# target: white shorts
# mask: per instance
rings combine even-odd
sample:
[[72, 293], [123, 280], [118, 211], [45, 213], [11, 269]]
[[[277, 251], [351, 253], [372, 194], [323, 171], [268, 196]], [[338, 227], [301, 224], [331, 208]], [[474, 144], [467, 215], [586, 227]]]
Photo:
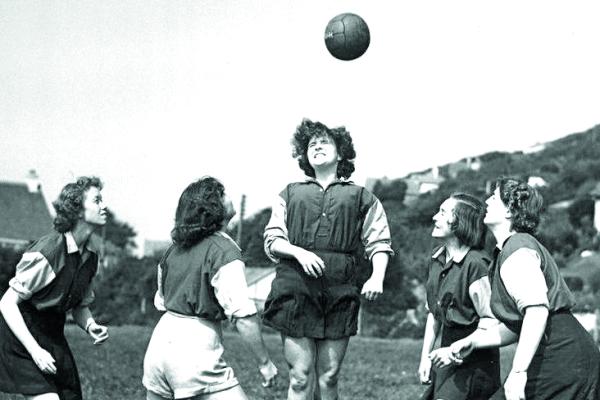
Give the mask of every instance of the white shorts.
[[161, 318], [154, 330], [148, 346], [144, 360], [143, 386], [148, 390], [166, 398], [180, 399], [225, 390], [240, 384], [231, 369], [222, 358], [223, 351], [221, 326], [218, 322], [166, 312]]

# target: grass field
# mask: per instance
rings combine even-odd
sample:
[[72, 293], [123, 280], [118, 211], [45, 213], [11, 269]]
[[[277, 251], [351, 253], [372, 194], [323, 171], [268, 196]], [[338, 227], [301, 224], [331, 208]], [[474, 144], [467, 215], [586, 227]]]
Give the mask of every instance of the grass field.
[[[145, 390], [141, 384], [142, 364], [144, 353], [151, 334], [151, 329], [147, 327], [129, 326], [110, 328], [110, 340], [102, 346], [93, 346], [88, 338], [79, 328], [68, 326], [66, 331], [78, 364], [85, 400], [145, 400]], [[354, 337], [350, 342], [340, 381], [340, 394], [342, 399], [370, 400], [389, 399], [417, 399], [425, 388], [419, 384], [416, 372], [418, 365], [420, 350], [420, 341], [408, 339], [390, 340]], [[281, 343], [278, 335], [265, 335], [266, 343], [281, 374], [274, 388], [267, 389], [261, 388], [259, 376], [250, 352], [235, 333], [225, 333], [226, 359], [232, 366], [249, 398], [253, 400], [266, 400], [285, 399], [289, 374], [281, 352]], [[22, 396], [0, 394], [0, 400], [11, 400], [22, 399]], [[503, 371], [510, 363], [510, 351], [503, 354]]]

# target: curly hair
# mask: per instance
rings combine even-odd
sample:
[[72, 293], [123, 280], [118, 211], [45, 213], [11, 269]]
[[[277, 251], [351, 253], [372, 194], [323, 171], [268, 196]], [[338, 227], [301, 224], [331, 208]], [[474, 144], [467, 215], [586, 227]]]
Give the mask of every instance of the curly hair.
[[540, 214], [543, 208], [543, 197], [536, 189], [529, 185], [524, 181], [519, 179], [506, 177], [499, 177], [496, 182], [494, 187], [499, 189], [500, 198], [510, 211], [511, 215], [511, 229], [517, 232], [527, 233], [534, 234], [540, 221]]
[[103, 185], [100, 179], [94, 176], [84, 176], [77, 178], [76, 182], [65, 185], [61, 191], [58, 198], [52, 204], [56, 212], [56, 215], [53, 222], [55, 231], [62, 233], [72, 230], [81, 218], [81, 213], [84, 207], [85, 194], [90, 187], [95, 187], [102, 191]]
[[356, 154], [350, 133], [344, 127], [330, 128], [320, 122], [313, 122], [308, 119], [303, 119], [301, 124], [297, 128], [292, 139], [293, 151], [293, 157], [297, 159], [299, 166], [307, 176], [314, 178], [316, 173], [308, 161], [307, 154], [308, 144], [313, 137], [329, 136], [334, 140], [340, 160], [337, 167], [337, 176], [340, 178], [349, 178], [355, 169], [354, 162]]
[[193, 246], [220, 229], [226, 217], [226, 210], [223, 201], [225, 189], [222, 183], [213, 177], [208, 176], [190, 184], [183, 192], [179, 200], [175, 218], [175, 225], [171, 232], [171, 236], [175, 244], [180, 247], [185, 249]]
[[451, 230], [458, 240], [460, 244], [468, 246], [475, 249], [481, 249], [484, 247], [486, 227], [483, 221], [485, 216], [485, 204], [477, 198], [467, 193], [458, 192], [451, 195], [450, 198], [454, 199], [456, 203], [453, 209], [454, 220], [451, 225]]

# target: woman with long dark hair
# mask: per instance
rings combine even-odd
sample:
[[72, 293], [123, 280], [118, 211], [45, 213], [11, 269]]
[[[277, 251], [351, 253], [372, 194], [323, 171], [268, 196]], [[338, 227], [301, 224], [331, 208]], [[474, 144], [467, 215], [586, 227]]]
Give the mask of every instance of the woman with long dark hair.
[[158, 309], [165, 312], [155, 328], [145, 355], [143, 383], [147, 390], [147, 400], [191, 398], [209, 400], [247, 399], [232, 370], [223, 359], [221, 321], [227, 318], [233, 323], [258, 360], [259, 371], [263, 378], [263, 386], [271, 386], [278, 371], [271, 361], [263, 342], [254, 302], [249, 299], [240, 247], [223, 231], [235, 212], [222, 184], [216, 178], [204, 177], [188, 186], [181, 195], [175, 217], [175, 226], [171, 233], [173, 244], [166, 252], [158, 267], [158, 288], [155, 298], [155, 304]]

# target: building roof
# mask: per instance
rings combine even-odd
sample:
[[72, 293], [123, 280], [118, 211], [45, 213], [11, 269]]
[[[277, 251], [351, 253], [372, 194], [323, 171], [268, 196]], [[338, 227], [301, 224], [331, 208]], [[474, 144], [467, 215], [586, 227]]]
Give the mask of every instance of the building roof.
[[246, 266], [245, 270], [245, 274], [247, 285], [249, 286], [263, 279], [270, 275], [275, 273], [276, 269], [275, 267], [248, 267]]
[[0, 182], [0, 241], [5, 241], [28, 242], [36, 239], [42, 236], [52, 229], [52, 225], [53, 220], [42, 192], [39, 190], [31, 192], [26, 183]]

